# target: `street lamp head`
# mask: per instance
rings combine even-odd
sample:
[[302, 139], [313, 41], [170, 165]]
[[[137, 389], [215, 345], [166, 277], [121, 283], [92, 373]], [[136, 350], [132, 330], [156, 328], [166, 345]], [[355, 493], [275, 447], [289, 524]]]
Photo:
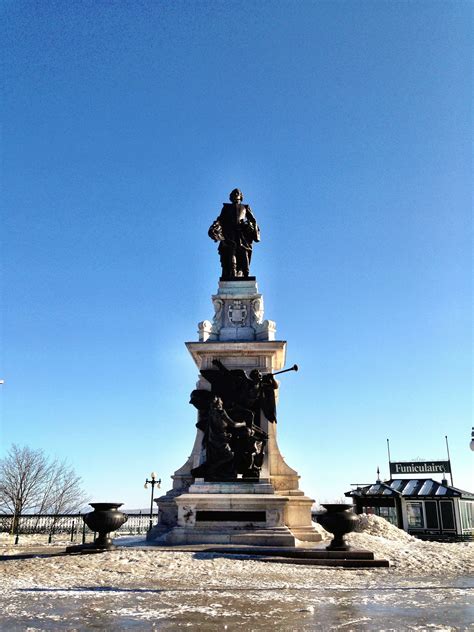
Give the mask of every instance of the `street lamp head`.
[[144, 489], [148, 489], [148, 484], [149, 483], [145, 482], [144, 487]]
[[155, 480], [157, 476], [155, 472], [152, 472], [151, 475], [151, 479], [154, 480]]

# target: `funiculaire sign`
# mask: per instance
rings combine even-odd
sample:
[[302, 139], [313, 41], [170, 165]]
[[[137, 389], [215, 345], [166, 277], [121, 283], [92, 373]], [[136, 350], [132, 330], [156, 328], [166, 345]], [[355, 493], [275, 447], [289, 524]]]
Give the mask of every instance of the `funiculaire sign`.
[[450, 461], [432, 461], [420, 462], [414, 461], [416, 462], [390, 462], [390, 474], [422, 474], [445, 473], [451, 473]]

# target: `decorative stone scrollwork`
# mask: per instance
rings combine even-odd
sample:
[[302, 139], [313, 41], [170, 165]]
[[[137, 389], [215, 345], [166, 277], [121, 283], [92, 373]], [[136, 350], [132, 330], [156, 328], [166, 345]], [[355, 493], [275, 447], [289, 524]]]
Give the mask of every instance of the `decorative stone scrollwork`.
[[205, 342], [210, 337], [212, 330], [212, 324], [209, 320], [205, 320], [198, 323], [198, 327], [199, 341], [201, 342]]
[[195, 512], [193, 508], [193, 507], [187, 505], [183, 505], [180, 512], [179, 511], [181, 520], [184, 525], [194, 525], [195, 521]]
[[229, 341], [233, 340], [246, 341], [266, 341], [275, 340], [275, 322], [264, 320], [264, 303], [262, 295], [258, 292], [258, 288], [255, 280], [242, 278], [242, 280], [220, 281], [217, 293], [212, 298], [214, 313], [211, 321], [204, 321], [199, 324], [199, 338], [200, 342]]
[[263, 322], [255, 327], [256, 333], [256, 340], [275, 340], [276, 326], [275, 321], [269, 320], [264, 320]]
[[251, 304], [252, 310], [252, 326], [255, 328], [263, 323], [264, 308], [263, 305], [263, 298], [260, 297], [253, 300]]
[[212, 323], [212, 332], [218, 334], [223, 324], [223, 312], [224, 300], [217, 298], [213, 298], [212, 300], [215, 312]]
[[280, 525], [282, 522], [282, 517], [280, 511], [279, 511], [275, 509], [267, 509], [266, 514], [266, 521], [268, 525], [275, 526]]

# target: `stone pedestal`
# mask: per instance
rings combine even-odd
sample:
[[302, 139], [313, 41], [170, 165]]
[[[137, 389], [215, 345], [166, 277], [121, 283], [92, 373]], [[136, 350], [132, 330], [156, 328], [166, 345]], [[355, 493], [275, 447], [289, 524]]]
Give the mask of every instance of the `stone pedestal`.
[[258, 291], [257, 284], [255, 278], [251, 278], [229, 281], [220, 281], [217, 294], [212, 296], [215, 313], [212, 322], [207, 320], [198, 324], [199, 342], [211, 341], [233, 341], [274, 340], [276, 328], [275, 322], [263, 319], [264, 311], [263, 297]]
[[188, 492], [176, 498], [176, 503], [178, 508], [177, 527], [172, 530], [166, 541], [171, 544], [215, 543], [224, 544], [250, 544], [290, 546], [294, 545], [294, 538], [289, 529], [285, 524], [285, 498], [276, 495], [272, 486], [268, 483], [209, 483], [199, 481], [190, 487]]
[[[298, 473], [286, 464], [278, 448], [275, 424], [268, 421], [262, 413], [259, 421], [261, 429], [269, 435], [259, 482], [248, 483], [242, 480], [223, 483], [207, 483], [199, 479], [194, 481], [191, 471], [205, 460], [202, 431], [198, 429], [192, 452], [187, 461], [173, 476], [173, 489], [156, 501], [159, 509], [158, 524], [148, 533], [148, 539], [171, 544], [218, 543], [260, 544], [267, 546], [293, 546], [299, 541], [318, 541], [322, 538], [312, 525], [311, 516], [312, 500], [298, 489]], [[263, 319], [263, 299], [253, 278], [231, 281], [220, 281], [217, 294], [212, 297], [215, 313], [213, 321], [199, 322], [199, 342], [187, 342], [186, 346], [199, 370], [215, 368], [211, 361], [219, 359], [227, 369], [259, 370], [262, 374], [279, 371], [285, 366], [286, 342], [275, 340], [275, 322]], [[210, 390], [210, 383], [200, 375], [196, 388]]]

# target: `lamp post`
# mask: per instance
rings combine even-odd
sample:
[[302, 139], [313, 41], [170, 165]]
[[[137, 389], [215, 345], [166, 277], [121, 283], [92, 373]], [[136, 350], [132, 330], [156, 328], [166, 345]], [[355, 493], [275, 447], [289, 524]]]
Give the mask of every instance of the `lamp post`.
[[151, 485], [151, 496], [150, 513], [149, 526], [149, 530], [151, 530], [153, 523], [153, 511], [154, 491], [155, 484], [160, 489], [161, 479], [156, 480], [156, 473], [152, 471], [151, 475], [151, 481], [147, 478], [145, 482], [144, 488], [147, 489], [149, 484]]

